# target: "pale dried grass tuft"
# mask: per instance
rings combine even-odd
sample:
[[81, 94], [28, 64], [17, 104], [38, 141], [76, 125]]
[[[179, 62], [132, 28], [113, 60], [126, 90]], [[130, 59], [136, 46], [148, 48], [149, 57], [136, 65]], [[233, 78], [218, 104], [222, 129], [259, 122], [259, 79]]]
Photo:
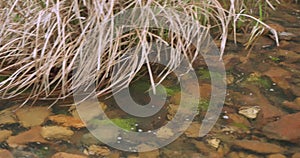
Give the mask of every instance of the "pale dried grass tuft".
[[[99, 95], [110, 92], [109, 91], [112, 86], [126, 87], [133, 78], [142, 67], [142, 61], [147, 60], [146, 56], [150, 52], [144, 51], [142, 60], [132, 59], [132, 66], [128, 67], [125, 72], [118, 72], [119, 81], [112, 82], [115, 78], [111, 77], [111, 73], [114, 66], [120, 62], [120, 57], [127, 53], [131, 47], [137, 47], [146, 50], [151, 47], [148, 43], [152, 40], [170, 44], [178, 50], [177, 53], [182, 53], [189, 57], [192, 61], [197, 54], [194, 54], [189, 51], [190, 44], [181, 38], [190, 39], [194, 38], [188, 34], [183, 36], [170, 31], [162, 32], [165, 30], [155, 30], [145, 27], [127, 32], [115, 30], [111, 27], [106, 27], [105, 30], [98, 27], [98, 26], [122, 11], [142, 7], [150, 12], [152, 8], [157, 8], [161, 13], [166, 12], [168, 8], [174, 8], [184, 14], [189, 15], [191, 19], [199, 21], [201, 25], [197, 31], [203, 31], [203, 27], [208, 30], [216, 28], [219, 30], [221, 43], [220, 49], [221, 51], [220, 57], [223, 56], [229, 30], [233, 25], [233, 30], [237, 29], [236, 22], [242, 17], [249, 18], [259, 23], [260, 29], [265, 28], [272, 30], [276, 37], [276, 32], [261, 21], [253, 16], [246, 14], [244, 9], [246, 5], [240, 0], [230, 0], [226, 6], [218, 0], [188, 1], [190, 0], [170, 0], [166, 1], [154, 0], [143, 1], [139, 0], [102, 0], [76, 0], [72, 1], [66, 0], [9, 0], [0, 2], [0, 74], [4, 74], [9, 77], [0, 83], [0, 93], [3, 98], [8, 99], [16, 97], [25, 92], [29, 94], [25, 104], [29, 99], [48, 98], [55, 94], [57, 100], [70, 96], [75, 88], [71, 84], [74, 78], [78, 86], [85, 83], [80, 81], [80, 77], [72, 75], [74, 69], [79, 70], [76, 66], [78, 57], [83, 60], [89, 56], [84, 52], [87, 48], [87, 42], [91, 35], [102, 32], [102, 45], [107, 46], [106, 48], [94, 47], [97, 59], [97, 66], [96, 71], [92, 73], [96, 74], [97, 84]], [[190, 27], [185, 28], [186, 24], [175, 18], [177, 13], [175, 12], [172, 17], [168, 14], [162, 14], [169, 24], [180, 31], [196, 29]], [[140, 26], [154, 21], [152, 16], [145, 16], [138, 20]], [[171, 57], [169, 64], [175, 67], [178, 62], [178, 54]], [[90, 43], [90, 46], [99, 44], [99, 36], [95, 36], [95, 43]], [[152, 76], [151, 64], [146, 64], [150, 77]], [[125, 78], [129, 81], [125, 84], [121, 82]], [[259, 31], [254, 31], [254, 36], [257, 36]], [[271, 8], [273, 2], [267, 1]], [[152, 83], [154, 87], [154, 81], [151, 77]], [[116, 33], [116, 37], [110, 36]], [[93, 32], [96, 28], [98, 32]], [[170, 72], [166, 70], [166, 75]], [[154, 15], [157, 12], [152, 11]], [[60, 94], [56, 94], [57, 90]]]

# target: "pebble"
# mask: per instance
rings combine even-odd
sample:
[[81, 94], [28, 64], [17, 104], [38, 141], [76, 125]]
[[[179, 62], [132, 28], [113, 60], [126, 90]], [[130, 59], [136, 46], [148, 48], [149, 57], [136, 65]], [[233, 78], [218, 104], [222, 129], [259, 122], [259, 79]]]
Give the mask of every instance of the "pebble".
[[72, 154], [63, 152], [59, 152], [55, 154], [50, 158], [87, 158], [87, 156], [79, 155]]
[[66, 127], [56, 126], [44, 126], [46, 127], [42, 127], [41, 134], [43, 138], [51, 140], [59, 140], [61, 139], [66, 140], [70, 138], [74, 133], [74, 132]]
[[259, 106], [254, 106], [252, 107], [241, 107], [238, 112], [239, 114], [243, 115], [248, 118], [253, 119], [254, 119], [258, 116], [257, 115], [261, 109], [260, 108]]

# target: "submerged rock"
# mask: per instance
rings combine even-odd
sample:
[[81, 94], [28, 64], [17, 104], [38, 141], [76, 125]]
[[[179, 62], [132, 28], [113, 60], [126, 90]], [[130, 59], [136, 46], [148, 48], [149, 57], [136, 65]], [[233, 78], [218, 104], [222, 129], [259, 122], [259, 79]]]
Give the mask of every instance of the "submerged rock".
[[300, 97], [296, 98], [293, 102], [286, 101], [285, 100], [282, 104], [288, 108], [296, 111], [300, 111]]
[[3, 158], [14, 158], [11, 152], [7, 150], [3, 149], [0, 149], [0, 157]]
[[278, 121], [272, 122], [263, 127], [263, 133], [268, 137], [273, 139], [282, 140], [298, 143], [300, 140], [300, 112], [298, 112], [298, 113], [286, 115], [284, 116], [280, 119]]
[[21, 145], [25, 145], [29, 143], [39, 142], [40, 143], [45, 143], [49, 142], [47, 141], [40, 135], [41, 127], [39, 126], [35, 127], [34, 127], [27, 131], [21, 133], [15, 136], [12, 136], [8, 138], [7, 142], [10, 147], [14, 148]]
[[50, 158], [87, 158], [87, 156], [72, 154], [63, 152], [59, 152], [55, 154]]
[[52, 140], [52, 139], [56, 140], [60, 140], [61, 139], [66, 140], [70, 138], [74, 133], [74, 132], [66, 127], [54, 126], [45, 126], [47, 127], [42, 127], [41, 134], [43, 138]]
[[170, 137], [174, 136], [174, 134], [172, 130], [173, 129], [171, 129], [167, 127], [161, 127], [157, 132], [157, 134], [156, 134], [158, 138], [167, 139], [172, 138]]
[[9, 124], [17, 123], [17, 119], [14, 113], [13, 114], [13, 110], [14, 110], [18, 107], [14, 107], [10, 108], [0, 111], [0, 125]]
[[49, 115], [49, 120], [50, 120], [57, 123], [63, 125], [61, 126], [69, 127], [80, 128], [84, 128], [85, 126], [86, 125], [82, 122], [83, 121], [79, 119], [74, 117], [61, 114], [58, 115], [50, 116]]
[[300, 152], [298, 153], [293, 154], [292, 158], [300, 158]]
[[208, 144], [213, 147], [215, 148], [219, 148], [219, 146], [221, 142], [221, 140], [216, 138], [210, 138], [212, 139], [207, 139]]
[[85, 154], [89, 155], [104, 156], [108, 156], [110, 153], [111, 152], [107, 147], [103, 146], [92, 145], [88, 147], [86, 151], [85, 149]]
[[257, 116], [257, 115], [261, 109], [259, 106], [253, 106], [251, 107], [241, 107], [238, 112], [240, 114], [246, 117], [251, 119], [255, 119]]
[[2, 142], [6, 140], [7, 138], [11, 136], [12, 132], [13, 131], [5, 130], [1, 130], [0, 133], [0, 142]]
[[269, 143], [262, 142], [258, 141], [246, 140], [235, 140], [233, 143], [233, 145], [239, 148], [241, 148], [252, 151], [257, 153], [266, 154], [277, 153], [281, 153], [285, 151], [285, 149], [277, 145]]
[[187, 137], [190, 137], [195, 138], [199, 137], [199, 133], [201, 125], [202, 124], [200, 124], [196, 122], [192, 122], [185, 132], [184, 132]]
[[[159, 158], [159, 156], [160, 154], [158, 149], [154, 150], [146, 152], [139, 152], [138, 154], [140, 158]], [[138, 146], [138, 149], [144, 150], [151, 149], [151, 146], [149, 146], [145, 144], [142, 144]]]
[[267, 158], [285, 158], [287, 157], [281, 154], [271, 154], [273, 155], [268, 155]]
[[50, 114], [51, 116], [51, 110], [48, 109], [48, 107], [41, 107], [35, 106], [37, 107], [27, 107], [19, 109], [16, 111], [16, 115], [19, 121], [22, 125], [22, 126], [28, 128], [26, 127], [31, 127], [41, 125]]
[[38, 156], [33, 153], [32, 153], [28, 151], [24, 151], [15, 149], [15, 150], [12, 151], [13, 156], [16, 158], [40, 158]]

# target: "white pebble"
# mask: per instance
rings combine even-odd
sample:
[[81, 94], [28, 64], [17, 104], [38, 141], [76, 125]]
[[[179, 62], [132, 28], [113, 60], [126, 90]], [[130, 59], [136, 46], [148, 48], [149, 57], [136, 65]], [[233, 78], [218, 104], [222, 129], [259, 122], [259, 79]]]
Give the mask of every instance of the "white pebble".
[[224, 114], [223, 119], [229, 119], [229, 116], [225, 115]]

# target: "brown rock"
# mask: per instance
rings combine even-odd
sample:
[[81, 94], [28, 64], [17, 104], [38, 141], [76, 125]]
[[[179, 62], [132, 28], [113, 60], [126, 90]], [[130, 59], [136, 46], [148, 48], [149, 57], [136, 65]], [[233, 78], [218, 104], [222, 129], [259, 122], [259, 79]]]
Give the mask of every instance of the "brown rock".
[[234, 113], [230, 113], [229, 115], [228, 113], [229, 119], [229, 120], [235, 123], [242, 124], [248, 127], [250, 126], [250, 124], [248, 120], [244, 117], [240, 115]]
[[200, 141], [193, 140], [192, 142], [199, 151], [205, 155], [210, 155], [208, 154], [216, 149], [213, 149], [207, 146], [204, 142]]
[[284, 151], [285, 150], [281, 147], [277, 145], [269, 143], [262, 142], [258, 141], [244, 140], [237, 140], [235, 141], [234, 141], [233, 145], [238, 147], [241, 148], [255, 152], [263, 154], [278, 153], [280, 153]]
[[293, 110], [300, 111], [300, 103], [299, 105], [294, 101], [295, 102], [284, 101], [282, 104], [286, 107]]
[[180, 103], [181, 98], [181, 94], [182, 93], [179, 92], [175, 93], [172, 97], [171, 95], [170, 102], [172, 104], [179, 105]]
[[299, 113], [291, 114], [284, 116], [280, 119], [278, 121], [272, 122], [263, 127], [263, 133], [268, 137], [274, 139], [283, 140], [293, 142], [299, 142], [300, 138], [300, 111]]
[[49, 107], [25, 107], [16, 111], [17, 118], [18, 118], [20, 122], [23, 126], [24, 127], [31, 127], [41, 125], [44, 121], [51, 113], [51, 111], [47, 108]]
[[270, 77], [273, 82], [274, 82], [280, 87], [285, 90], [290, 88], [290, 84], [287, 79], [290, 79], [291, 77], [291, 72], [288, 71], [284, 69], [277, 67], [273, 67], [268, 70], [268, 71], [264, 73], [266, 76]]
[[110, 155], [111, 151], [106, 147], [104, 146], [92, 145], [90, 146], [89, 146], [87, 150], [88, 150], [88, 155], [104, 156], [106, 156]]
[[159, 149], [147, 152], [139, 152], [139, 157], [142, 158], [159, 158], [159, 150], [157, 150]]
[[18, 107], [11, 107], [13, 108], [9, 108], [1, 111], [0, 114], [0, 125], [9, 124], [17, 123], [17, 121], [16, 117], [13, 112], [13, 110], [14, 110]]
[[217, 152], [210, 152], [208, 157], [211, 158], [224, 158], [224, 155], [221, 154]]
[[199, 87], [199, 88], [201, 99], [204, 99], [209, 100], [210, 98], [212, 87], [210, 84], [201, 84]]
[[285, 158], [287, 157], [281, 154], [271, 154], [273, 155], [268, 155], [267, 158]]
[[81, 128], [85, 127], [85, 125], [82, 121], [82, 120], [79, 119], [74, 117], [61, 114], [59, 115], [49, 116], [49, 120], [50, 120], [57, 123], [62, 125], [63, 126], [68, 127]]
[[300, 158], [300, 152], [298, 153], [293, 154], [292, 158]]
[[14, 158], [11, 152], [7, 150], [3, 149], [0, 149], [0, 158]]
[[240, 95], [239, 98], [244, 101], [247, 105], [250, 105], [259, 106], [261, 110], [260, 111], [257, 118], [256, 125], [254, 125], [258, 128], [260, 128], [262, 127], [270, 121], [274, 120], [274, 118], [280, 117], [285, 115], [286, 113], [279, 108], [271, 104], [269, 100], [260, 92], [259, 88], [250, 84], [249, 85], [245, 85], [245, 87], [251, 90], [253, 94], [252, 96], [248, 95]]
[[63, 152], [60, 152], [55, 154], [50, 158], [87, 158], [87, 156], [79, 155], [72, 154]]
[[296, 85], [292, 84], [290, 89], [293, 94], [298, 97], [300, 97], [300, 87], [299, 89], [300, 85], [300, 84]]
[[43, 138], [52, 140], [55, 139], [63, 139], [65, 140], [70, 138], [74, 133], [74, 132], [66, 127], [54, 126], [45, 126], [47, 127], [42, 127], [42, 128], [40, 133]]
[[199, 123], [193, 122], [192, 122], [185, 132], [184, 132], [188, 138], [189, 137], [195, 138], [199, 137], [199, 133], [201, 125]]
[[2, 142], [6, 140], [7, 138], [11, 136], [12, 132], [13, 131], [5, 130], [1, 130], [0, 133], [0, 142]]
[[26, 145], [28, 143], [34, 142], [45, 143], [49, 143], [40, 135], [41, 127], [39, 126], [35, 127], [34, 127], [29, 130], [19, 134], [18, 135], [9, 137], [7, 141], [8, 145], [13, 148], [18, 146], [19, 145]]
[[239, 156], [237, 152], [231, 152], [226, 156], [229, 158], [239, 158]]

